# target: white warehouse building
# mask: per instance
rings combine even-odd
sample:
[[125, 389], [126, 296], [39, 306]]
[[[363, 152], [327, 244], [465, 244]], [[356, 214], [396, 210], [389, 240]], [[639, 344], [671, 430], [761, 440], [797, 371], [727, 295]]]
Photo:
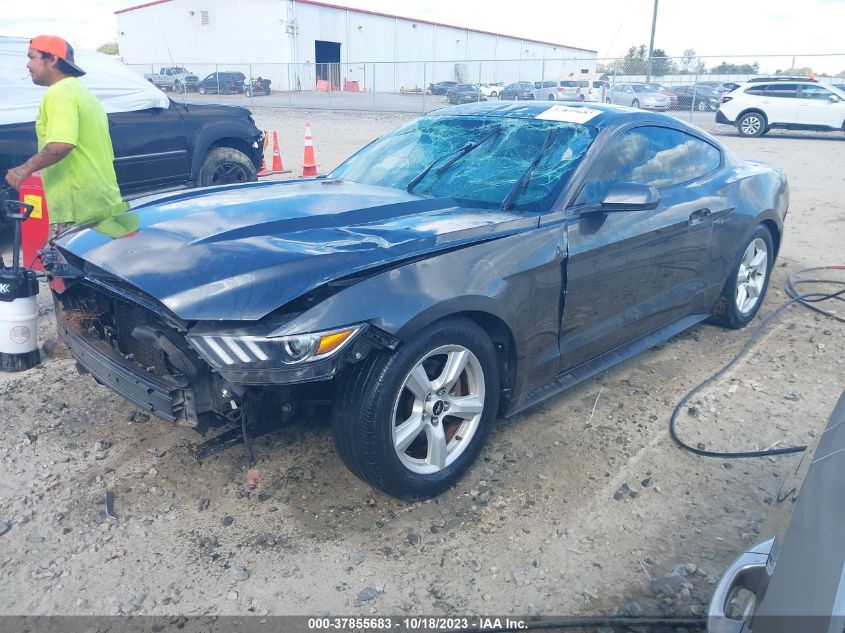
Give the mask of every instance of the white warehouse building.
[[566, 78], [588, 78], [596, 71], [596, 51], [586, 49], [334, 5], [312, 0], [158, 0], [116, 11], [120, 52], [124, 62], [142, 72], [153, 72], [162, 66], [183, 66], [202, 78], [215, 71], [238, 71], [249, 77], [271, 78], [275, 90], [361, 90], [387, 92], [422, 89], [435, 82], [447, 80], [469, 83], [554, 80]]

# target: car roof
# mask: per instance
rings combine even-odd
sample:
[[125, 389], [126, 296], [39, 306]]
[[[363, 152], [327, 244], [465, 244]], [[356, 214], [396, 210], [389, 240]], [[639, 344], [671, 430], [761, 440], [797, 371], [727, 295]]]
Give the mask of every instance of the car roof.
[[637, 110], [610, 104], [590, 103], [586, 105], [579, 101], [565, 102], [528, 101], [518, 102], [487, 101], [446, 107], [429, 112], [426, 116], [477, 116], [481, 117], [535, 119], [548, 111], [568, 107], [579, 110], [590, 110], [599, 111], [599, 114], [590, 119], [586, 124], [599, 130], [635, 122], [649, 123], [667, 125], [689, 131], [700, 136], [710, 137], [706, 133], [672, 116], [660, 113]]
[[758, 77], [747, 80], [749, 83], [768, 82], [802, 82], [800, 81], [818, 83], [817, 79], [812, 79], [808, 77], [782, 76], [775, 76], [773, 77]]

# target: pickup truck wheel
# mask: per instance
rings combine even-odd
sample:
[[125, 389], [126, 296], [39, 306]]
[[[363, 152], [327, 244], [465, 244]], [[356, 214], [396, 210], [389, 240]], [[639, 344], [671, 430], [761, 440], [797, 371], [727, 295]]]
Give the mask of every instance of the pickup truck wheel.
[[727, 328], [734, 329], [742, 328], [752, 320], [762, 304], [768, 285], [773, 262], [774, 252], [771, 234], [765, 226], [758, 226], [746, 241], [742, 243], [742, 247], [725, 283], [723, 290], [713, 309], [710, 321]]
[[197, 187], [248, 182], [253, 182], [257, 180], [256, 170], [251, 160], [243, 153], [238, 150], [227, 147], [218, 147], [210, 150], [206, 156], [197, 180]]
[[207, 92], [205, 87], [203, 86], [199, 86], [197, 90], [200, 95], [205, 95], [206, 93]]
[[374, 353], [344, 377], [332, 425], [336, 447], [344, 462], [354, 474], [373, 487], [398, 498], [417, 499], [437, 495], [455, 483], [478, 456], [497, 414], [499, 399], [499, 379], [496, 352], [490, 339], [480, 327], [468, 319], [451, 317], [432, 324], [393, 352]]
[[174, 82], [174, 89], [177, 93], [184, 94], [185, 90], [184, 85], [178, 80]]

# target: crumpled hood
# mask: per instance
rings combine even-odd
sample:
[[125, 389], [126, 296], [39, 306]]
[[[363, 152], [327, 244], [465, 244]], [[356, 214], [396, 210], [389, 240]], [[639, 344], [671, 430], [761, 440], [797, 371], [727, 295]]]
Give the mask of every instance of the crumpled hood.
[[332, 180], [251, 183], [149, 198], [127, 212], [92, 227], [72, 232], [58, 240], [59, 247], [127, 282], [166, 305], [175, 315], [184, 320], [255, 320], [328, 281], [393, 262], [535, 227], [538, 219], [501, 211], [460, 207], [450, 198], [426, 198], [399, 190]]

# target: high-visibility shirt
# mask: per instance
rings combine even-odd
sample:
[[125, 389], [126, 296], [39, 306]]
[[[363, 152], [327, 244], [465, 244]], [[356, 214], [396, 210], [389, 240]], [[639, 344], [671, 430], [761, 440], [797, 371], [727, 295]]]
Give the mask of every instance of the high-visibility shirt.
[[102, 106], [78, 78], [68, 76], [48, 88], [41, 102], [36, 127], [39, 151], [50, 142], [67, 143], [75, 146], [68, 155], [57, 163], [42, 170], [41, 174], [51, 223], [83, 224], [101, 220], [126, 210], [129, 206], [122, 198], [117, 184], [113, 162], [114, 158], [106, 114]]

